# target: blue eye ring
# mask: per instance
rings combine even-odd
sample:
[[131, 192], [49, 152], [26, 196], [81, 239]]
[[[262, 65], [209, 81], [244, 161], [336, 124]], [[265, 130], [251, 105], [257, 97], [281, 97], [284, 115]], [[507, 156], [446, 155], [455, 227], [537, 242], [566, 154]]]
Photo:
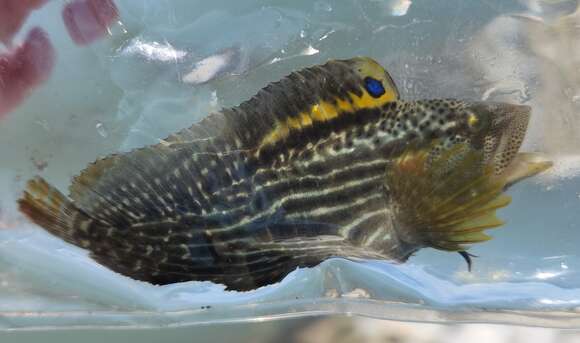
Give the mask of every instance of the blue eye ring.
[[371, 77], [366, 77], [364, 80], [366, 90], [370, 93], [369, 94], [375, 98], [379, 98], [380, 97], [385, 93], [385, 89], [381, 81], [375, 79]]

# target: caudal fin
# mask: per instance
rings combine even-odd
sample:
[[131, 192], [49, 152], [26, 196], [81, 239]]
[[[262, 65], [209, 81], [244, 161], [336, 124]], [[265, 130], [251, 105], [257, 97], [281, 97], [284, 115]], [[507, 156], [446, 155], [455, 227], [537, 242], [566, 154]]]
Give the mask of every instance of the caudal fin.
[[27, 185], [22, 198], [18, 200], [19, 210], [32, 221], [46, 230], [70, 243], [79, 245], [79, 228], [88, 228], [88, 224], [92, 222], [91, 218], [79, 209], [59, 191], [41, 178], [37, 177], [28, 181]]

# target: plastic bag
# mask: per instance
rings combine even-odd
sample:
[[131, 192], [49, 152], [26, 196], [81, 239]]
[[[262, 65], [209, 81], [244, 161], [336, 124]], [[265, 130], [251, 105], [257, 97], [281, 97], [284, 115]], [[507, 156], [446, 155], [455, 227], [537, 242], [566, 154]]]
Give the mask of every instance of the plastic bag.
[[[460, 0], [432, 3], [361, 0], [357, 1], [230, 2], [226, 1], [196, 2], [115, 1], [120, 15], [103, 39], [79, 48], [60, 28], [61, 2], [52, 2], [35, 11], [28, 24], [43, 25], [58, 53], [52, 76], [19, 107], [0, 120], [0, 172], [2, 191], [0, 225], [0, 329], [95, 327], [152, 327], [234, 322], [337, 313], [416, 321], [485, 322], [580, 328], [579, 223], [580, 188], [579, 111], [580, 82], [575, 77], [580, 49], [574, 44], [578, 18], [574, 3], [489, 1], [470, 3]], [[511, 188], [513, 203], [499, 214], [508, 224], [492, 233], [494, 240], [473, 247], [475, 269], [469, 273], [459, 255], [424, 249], [402, 266], [383, 261], [352, 262], [333, 258], [316, 267], [296, 270], [279, 283], [248, 292], [232, 292], [206, 281], [157, 286], [123, 277], [93, 262], [83, 250], [71, 246], [29, 224], [17, 212], [15, 202], [27, 177], [39, 173], [64, 189], [70, 177], [98, 156], [151, 143], [204, 117], [209, 111], [239, 103], [267, 84], [302, 66], [358, 55], [371, 55], [389, 69], [405, 98], [461, 98], [506, 101], [529, 104], [535, 109], [524, 149], [545, 151], [556, 164], [550, 173]]]

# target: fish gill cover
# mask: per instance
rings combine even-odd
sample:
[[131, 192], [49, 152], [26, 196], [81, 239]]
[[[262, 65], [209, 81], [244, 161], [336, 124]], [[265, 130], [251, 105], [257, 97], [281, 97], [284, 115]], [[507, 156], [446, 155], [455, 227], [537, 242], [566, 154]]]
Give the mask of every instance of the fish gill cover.
[[[173, 326], [331, 313], [349, 313], [402, 320], [507, 322], [558, 327], [578, 327], [579, 278], [575, 269], [578, 259], [576, 152], [575, 79], [557, 79], [575, 65], [554, 63], [555, 56], [542, 49], [542, 33], [558, 32], [550, 48], [565, 46], [576, 21], [574, 6], [523, 6], [521, 2], [496, 1], [467, 5], [462, 1], [435, 5], [406, 2], [404, 12], [396, 1], [360, 1], [353, 2], [229, 3], [161, 4], [157, 2], [107, 2], [108, 26], [76, 50], [69, 47], [80, 39], [57, 34], [59, 3], [45, 4], [30, 21], [44, 28], [58, 54], [51, 76], [16, 109], [2, 117], [0, 142], [3, 195], [0, 221], [0, 323], [5, 329], [49, 327], [138, 327]], [[95, 1], [65, 8], [68, 28], [91, 29], [70, 24], [76, 8], [89, 8], [102, 23]], [[547, 169], [546, 158], [518, 151], [543, 151], [555, 163], [551, 170], [514, 186], [515, 182]], [[18, 213], [16, 202], [30, 219], [62, 239], [47, 234]], [[553, 85], [566, 88], [557, 100], [551, 93]], [[71, 188], [71, 200], [61, 193], [77, 173]], [[469, 272], [461, 257], [474, 265]], [[232, 201], [237, 202], [242, 213], [237, 215]], [[191, 129], [166, 137], [197, 122]]]

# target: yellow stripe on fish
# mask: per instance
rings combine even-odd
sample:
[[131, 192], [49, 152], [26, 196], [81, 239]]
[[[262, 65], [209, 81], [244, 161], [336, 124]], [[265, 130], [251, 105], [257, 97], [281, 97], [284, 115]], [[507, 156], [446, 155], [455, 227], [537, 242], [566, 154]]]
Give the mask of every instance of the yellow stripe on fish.
[[295, 116], [290, 116], [284, 121], [279, 121], [273, 131], [265, 137], [260, 145], [261, 147], [273, 144], [284, 139], [289, 135], [291, 130], [300, 130], [304, 128], [312, 126], [316, 123], [329, 121], [344, 115], [354, 115], [354, 112], [361, 109], [371, 109], [380, 107], [389, 102], [395, 101], [398, 97], [398, 93], [393, 89], [389, 88], [385, 90], [384, 94], [377, 98], [370, 95], [365, 89], [361, 87], [362, 96], [359, 96], [352, 92], [348, 92], [349, 99], [336, 99], [334, 104], [326, 101], [321, 101], [311, 106], [310, 110], [306, 112], [302, 112]]

